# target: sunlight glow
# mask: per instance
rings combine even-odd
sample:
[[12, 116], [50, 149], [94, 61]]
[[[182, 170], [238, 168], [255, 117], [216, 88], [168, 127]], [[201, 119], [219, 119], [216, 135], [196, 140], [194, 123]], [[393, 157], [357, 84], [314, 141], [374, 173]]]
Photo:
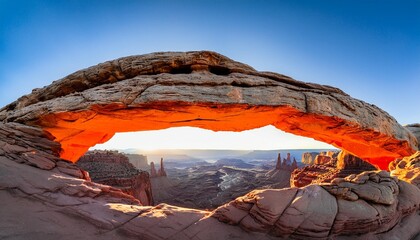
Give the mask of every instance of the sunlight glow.
[[127, 149], [132, 148], [142, 150], [175, 149], [224, 149], [247, 150], [261, 150], [284, 149], [323, 149], [334, 148], [333, 146], [313, 139], [299, 136], [284, 132], [270, 125], [260, 128], [238, 132], [221, 131], [219, 132], [192, 127], [176, 127], [163, 130], [145, 131], [138, 132], [118, 133], [106, 143], [96, 145], [91, 149]]

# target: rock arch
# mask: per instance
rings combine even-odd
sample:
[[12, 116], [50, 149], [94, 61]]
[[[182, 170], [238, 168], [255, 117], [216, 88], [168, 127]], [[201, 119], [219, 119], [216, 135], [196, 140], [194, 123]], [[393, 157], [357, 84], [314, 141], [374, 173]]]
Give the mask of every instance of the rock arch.
[[345, 150], [385, 169], [391, 160], [413, 154], [417, 149], [417, 140], [409, 131], [397, 123], [395, 119], [378, 107], [353, 98], [336, 88], [312, 83], [301, 82], [280, 74], [268, 72], [259, 72], [247, 65], [234, 61], [214, 52], [203, 51], [199, 52], [168, 52], [126, 57], [107, 62], [76, 72], [41, 89], [37, 89], [0, 110], [0, 119], [5, 123], [13, 122], [40, 127], [54, 136], [56, 142], [61, 143], [60, 157], [75, 162], [90, 147], [108, 140], [117, 132], [162, 129], [175, 126], [191, 126], [214, 130], [242, 131], [271, 124], [282, 130], [328, 143]]

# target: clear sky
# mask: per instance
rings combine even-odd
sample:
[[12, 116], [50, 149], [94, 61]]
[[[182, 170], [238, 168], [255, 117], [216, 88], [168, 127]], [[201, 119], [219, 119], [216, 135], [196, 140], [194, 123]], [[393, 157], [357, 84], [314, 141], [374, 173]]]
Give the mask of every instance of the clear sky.
[[[303, 81], [320, 83], [338, 87], [354, 97], [376, 105], [388, 112], [402, 124], [420, 122], [419, 94], [420, 72], [420, 1], [397, 0], [391, 1], [352, 0], [328, 1], [305, 0], [295, 1], [251, 1], [243, 0], [233, 1], [221, 0], [205, 1], [166, 1], [50, 0], [36, 1], [0, 0], [0, 105], [6, 105], [34, 88], [44, 86], [77, 70], [108, 60], [129, 55], [163, 51], [214, 50], [233, 59], [249, 64], [258, 70], [278, 72]], [[268, 127], [258, 131], [267, 132], [276, 136], [269, 140], [268, 133], [260, 133], [261, 138], [270, 142], [279, 137]], [[288, 137], [282, 136], [279, 142], [286, 142]], [[186, 130], [186, 136], [194, 130]], [[130, 141], [123, 137], [120, 141]], [[244, 135], [237, 138], [244, 139]]]

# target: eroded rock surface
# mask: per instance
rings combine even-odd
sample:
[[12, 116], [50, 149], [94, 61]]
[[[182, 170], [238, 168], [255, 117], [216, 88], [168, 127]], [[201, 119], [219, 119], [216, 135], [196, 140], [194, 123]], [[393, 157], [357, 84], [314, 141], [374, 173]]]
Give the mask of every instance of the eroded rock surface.
[[341, 151], [337, 154], [332, 152], [328, 153], [323, 152], [315, 157], [315, 160], [313, 165], [306, 166], [300, 169], [296, 169], [291, 173], [290, 183], [292, 187], [302, 187], [306, 186], [310, 184], [319, 183], [327, 183], [336, 178], [343, 178], [349, 175], [354, 174], [358, 174], [367, 171], [376, 170], [377, 168], [371, 164], [345, 151]]
[[135, 168], [129, 161], [128, 157], [116, 151], [106, 151], [96, 150], [94, 151], [90, 151], [81, 157], [77, 163], [78, 166], [89, 173], [92, 181], [98, 183], [112, 186], [121, 190], [126, 193], [131, 195], [140, 201], [142, 205], [153, 205], [153, 200], [151, 184], [149, 174], [145, 171], [141, 171]]
[[316, 162], [314, 162], [317, 155], [319, 155], [319, 152], [306, 152], [302, 154], [301, 162], [305, 164], [310, 165], [314, 164]]
[[215, 130], [241, 131], [272, 124], [278, 128], [295, 134], [314, 138], [346, 150], [385, 169], [390, 161], [413, 154], [417, 149], [417, 141], [410, 131], [400, 125], [388, 114], [375, 106], [353, 98], [336, 88], [310, 83], [301, 82], [280, 74], [256, 71], [247, 65], [233, 61], [217, 53], [206, 52], [184, 52], [159, 53], [121, 58], [100, 64], [74, 73], [46, 87], [38, 89], [3, 108], [0, 112], [0, 119], [4, 122], [17, 122], [28, 125], [39, 126], [51, 133], [62, 146], [60, 156], [65, 159], [75, 161], [93, 145], [107, 141], [117, 132], [148, 130], [179, 126], [192, 126]]
[[420, 187], [420, 151], [415, 154], [411, 156], [403, 158], [404, 159], [398, 159], [390, 163], [389, 169], [391, 170], [391, 174], [392, 176], [396, 176], [400, 179], [417, 186], [419, 189]]
[[213, 212], [212, 216], [228, 224], [237, 225], [248, 231], [257, 231], [284, 238], [299, 239], [329, 239], [347, 235], [357, 235], [362, 239], [367, 239], [374, 236], [384, 239], [395, 235], [401, 221], [405, 217], [411, 215], [409, 226], [405, 228], [406, 232], [398, 232], [399, 239], [409, 239], [417, 235], [420, 225], [419, 218], [420, 191], [414, 186], [389, 175], [386, 171], [371, 171], [356, 175], [352, 175], [345, 178], [337, 178], [332, 183], [319, 185], [312, 185], [300, 188], [256, 190], [227, 204], [220, 207]]
[[54, 137], [40, 128], [28, 126], [17, 123], [5, 123], [7, 124], [0, 123], [0, 155], [19, 163], [25, 164], [46, 170], [63, 173], [77, 178], [89, 180], [89, 174], [82, 170], [72, 163], [59, 158], [61, 148], [59, 143], [53, 141]]

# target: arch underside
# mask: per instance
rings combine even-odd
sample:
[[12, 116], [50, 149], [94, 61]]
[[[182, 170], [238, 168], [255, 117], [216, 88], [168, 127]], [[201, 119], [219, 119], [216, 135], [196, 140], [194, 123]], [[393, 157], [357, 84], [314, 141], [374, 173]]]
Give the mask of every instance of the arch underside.
[[[91, 147], [96, 144], [106, 142], [117, 132], [127, 132], [166, 129], [170, 127], [191, 126], [217, 131], [242, 131], [272, 125], [281, 130], [298, 135], [316, 139], [346, 150], [367, 160], [383, 169], [387, 168], [389, 162], [405, 154], [409, 154], [402, 151], [389, 151], [369, 140], [373, 136], [377, 142], [389, 141], [389, 137], [371, 130], [357, 129], [358, 126], [333, 116], [322, 116], [300, 112], [292, 107], [288, 106], [251, 106], [244, 104], [202, 104], [179, 102], [158, 102], [144, 104], [129, 108], [122, 104], [99, 105], [93, 106], [89, 110], [72, 112], [63, 112], [44, 116], [41, 120], [42, 125], [49, 125], [50, 121], [55, 123], [53, 127], [43, 127], [49, 132], [56, 137], [56, 141], [60, 142], [62, 147], [61, 158], [75, 162]], [[394, 140], [395, 144], [401, 144]]]

